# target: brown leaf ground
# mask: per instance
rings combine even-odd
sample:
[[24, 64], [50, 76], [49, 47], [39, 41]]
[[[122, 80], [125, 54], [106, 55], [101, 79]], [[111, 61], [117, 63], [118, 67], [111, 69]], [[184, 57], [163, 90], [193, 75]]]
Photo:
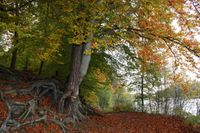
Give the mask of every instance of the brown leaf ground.
[[[200, 127], [198, 127], [194, 128], [194, 127], [190, 125], [186, 125], [182, 119], [178, 117], [174, 116], [168, 116], [155, 114], [151, 114], [135, 112], [119, 112], [117, 113], [107, 113], [102, 115], [104, 116], [98, 116], [94, 115], [88, 116], [88, 118], [79, 123], [74, 127], [75, 126], [66, 125], [68, 128], [68, 132], [73, 133], [200, 133]], [[51, 122], [46, 121], [48, 122], [42, 122], [36, 123], [32, 125], [27, 125], [21, 128], [16, 130], [15, 133], [62, 133], [62, 132], [61, 128], [57, 125]], [[2, 121], [6, 119], [7, 115], [7, 110], [8, 112], [6, 105], [0, 99], [0, 121]], [[29, 96], [6, 95], [7, 98], [10, 99], [17, 101], [24, 102], [32, 98]], [[41, 99], [40, 104], [41, 107], [49, 107], [50, 102], [49, 97], [45, 97]], [[52, 113], [48, 113], [48, 118], [51, 118], [57, 116], [58, 118], [58, 115], [55, 110], [56, 110], [56, 106], [52, 106], [50, 109]], [[7, 86], [0, 86], [0, 90], [7, 90], [10, 88]], [[36, 116], [32, 116], [31, 118], [38, 117], [37, 114]], [[61, 118], [63, 118], [64, 119], [65, 118], [61, 116]], [[10, 132], [8, 129], [8, 133]]]
[[74, 132], [87, 133], [198, 133], [197, 129], [195, 129], [191, 126], [185, 124], [181, 118], [175, 116], [171, 116], [157, 115], [143, 113], [135, 112], [121, 112], [117, 113], [110, 113], [106, 114], [102, 117], [96, 116], [89, 116], [88, 120], [84, 121], [84, 122], [79, 124], [76, 131], [75, 129]]

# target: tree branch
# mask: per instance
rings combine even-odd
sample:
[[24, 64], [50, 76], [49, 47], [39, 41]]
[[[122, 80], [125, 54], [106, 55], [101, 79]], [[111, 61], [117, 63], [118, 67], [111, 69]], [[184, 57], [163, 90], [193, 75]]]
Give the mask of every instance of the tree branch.
[[[198, 14], [200, 15], [200, 11], [197, 9], [200, 8], [200, 4], [199, 3], [198, 4], [196, 0], [196, 2], [193, 0], [189, 0], [191, 1], [193, 6]], [[198, 6], [199, 6], [199, 7], [198, 8]]]
[[[16, 8], [8, 6], [6, 6], [1, 3], [0, 6], [0, 11], [9, 12], [15, 11], [16, 9]], [[37, 0], [30, 0], [24, 3], [18, 7], [19, 10], [24, 7], [30, 4], [35, 1]]]
[[[193, 49], [190, 48], [177, 39], [169, 36], [165, 36], [157, 35], [153, 33], [149, 33], [149, 35], [156, 37], [158, 37], [164, 41], [166, 42], [167, 39], [169, 41], [175, 43], [185, 48], [190, 52], [194, 54], [196, 57], [200, 58], [200, 54], [197, 50]], [[139, 34], [145, 31], [142, 29], [140, 29], [132, 28], [131, 31], [135, 32], [135, 33], [141, 37], [143, 37], [147, 39], [152, 40], [151, 38], [144, 35]], [[130, 31], [130, 29], [128, 30]]]

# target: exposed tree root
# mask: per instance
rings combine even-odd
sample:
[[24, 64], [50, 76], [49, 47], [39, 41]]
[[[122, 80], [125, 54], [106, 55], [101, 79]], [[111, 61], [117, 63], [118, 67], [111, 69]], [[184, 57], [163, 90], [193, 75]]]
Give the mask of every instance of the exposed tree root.
[[[68, 96], [67, 98], [65, 97], [63, 91], [62, 93], [63, 88], [62, 84], [55, 80], [39, 80], [33, 82], [30, 87], [26, 88], [19, 88], [13, 87], [13, 89], [9, 90], [0, 91], [0, 100], [4, 102], [7, 107], [7, 116], [5, 120], [1, 121], [0, 122], [1, 123], [0, 132], [5, 132], [9, 130], [15, 131], [17, 129], [34, 123], [41, 122], [41, 121], [54, 123], [60, 127], [64, 133], [68, 131], [67, 130], [66, 124], [71, 123], [75, 124], [78, 121], [85, 119], [88, 113], [102, 116], [102, 114], [98, 112], [98, 111], [86, 104], [84, 104], [78, 99], [75, 100]], [[58, 106], [59, 107], [58, 101], [62, 98], [64, 98], [63, 100], [64, 108], [67, 109], [65, 113], [68, 115], [63, 119], [61, 119], [57, 117], [58, 113], [54, 113], [55, 116], [51, 117], [53, 118], [48, 118], [46, 114], [51, 113], [50, 106], [49, 108], [45, 108], [40, 106], [40, 102], [44, 96], [49, 96], [51, 99], [51, 103]], [[7, 95], [17, 95], [15, 96], [31, 95], [33, 98], [26, 101], [21, 102], [13, 100], [7, 98]], [[38, 116], [38, 118], [34, 119], [32, 117], [34, 116]]]
[[88, 114], [100, 116], [101, 116], [105, 115], [100, 111], [85, 103], [83, 105]]
[[9, 103], [5, 98], [2, 91], [0, 91], [0, 97], [3, 102], [7, 104], [6, 105], [8, 109], [8, 114], [6, 119], [2, 124], [0, 130], [0, 132], [3, 132], [1, 133], [6, 132], [6, 130], [8, 122], [11, 118], [11, 107]]
[[55, 119], [48, 119], [48, 121], [52, 122], [60, 126], [63, 132], [63, 133], [67, 133], [65, 132], [69, 129], [65, 126], [65, 123], [57, 120]]
[[65, 99], [65, 106], [64, 106], [67, 110], [67, 112], [68, 116], [67, 121], [72, 123], [75, 124], [76, 122], [84, 120], [89, 113], [91, 115], [92, 114], [100, 116], [103, 116], [103, 113], [94, 108], [89, 105], [85, 103], [83, 103], [78, 99], [72, 99], [68, 97], [68, 98]]
[[[8, 112], [5, 120], [1, 122], [1, 125], [0, 132], [6, 132], [8, 128], [12, 129], [16, 129], [25, 125], [41, 121], [45, 119], [46, 120], [53, 122], [61, 127], [63, 131], [66, 130], [63, 126], [65, 124], [61, 124], [62, 122], [58, 120], [54, 119], [46, 119], [46, 117], [41, 117], [41, 118], [29, 121], [24, 121], [28, 118], [36, 113], [36, 110], [38, 110], [38, 112], [41, 112], [42, 108], [38, 106], [39, 101], [41, 100], [43, 96], [49, 95], [52, 97], [52, 101], [54, 101], [56, 102], [63, 93], [58, 89], [60, 89], [54, 80], [43, 80], [41, 81], [37, 81], [33, 83], [32, 84], [29, 88], [23, 89], [15, 89], [4, 91], [0, 91], [0, 99], [6, 104]], [[23, 102], [12, 101], [12, 100], [6, 98], [7, 93], [8, 94], [17, 95], [23, 95], [32, 94], [33, 96], [33, 98], [23, 103]]]
[[[93, 114], [101, 116], [103, 115], [101, 113], [90, 106], [86, 104], [81, 102], [79, 98], [72, 96], [72, 92], [68, 91], [70, 92], [64, 94], [62, 90], [64, 85], [60, 82], [54, 79], [46, 79], [31, 81], [29, 83], [30, 86], [25, 88], [21, 88], [17, 86], [21, 81], [22, 83], [23, 78], [18, 78], [20, 77], [17, 73], [3, 67], [0, 67], [0, 73], [1, 77], [7, 77], [0, 80], [6, 81], [1, 83], [1, 85], [5, 85], [10, 87], [12, 89], [4, 90], [0, 90], [0, 100], [6, 105], [7, 109], [7, 115], [5, 120], [0, 120], [0, 132], [5, 132], [9, 130], [13, 131], [24, 126], [43, 121], [53, 123], [59, 126], [62, 130], [65, 133], [67, 130], [66, 124], [71, 123], [75, 124], [78, 121], [85, 119], [87, 114]], [[52, 113], [50, 107], [41, 107], [40, 103], [42, 99], [48, 95], [51, 99], [51, 104], [57, 107], [59, 112], [64, 112], [67, 114], [63, 120], [58, 117], [59, 113]], [[33, 98], [25, 101], [18, 101], [10, 99], [7, 95], [22, 96], [29, 95]], [[56, 115], [51, 118], [48, 118], [48, 112]], [[37, 118], [33, 118], [33, 116], [37, 116]]]
[[2, 66], [0, 66], [0, 76], [2, 80], [11, 80], [18, 81], [19, 77], [12, 71], [9, 69]]

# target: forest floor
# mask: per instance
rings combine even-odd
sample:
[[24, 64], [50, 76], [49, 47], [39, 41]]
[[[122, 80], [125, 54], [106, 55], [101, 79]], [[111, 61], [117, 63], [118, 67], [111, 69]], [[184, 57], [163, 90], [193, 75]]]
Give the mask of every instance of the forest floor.
[[[200, 127], [193, 127], [195, 126], [185, 124], [183, 119], [179, 117], [175, 116], [169, 116], [154, 114], [150, 114], [138, 112], [121, 112], [105, 113], [101, 115], [103, 116], [91, 115], [87, 116], [85, 119], [75, 125], [68, 123], [61, 123], [66, 116], [61, 114], [58, 114], [56, 110], [56, 104], [51, 104], [53, 103], [50, 96], [44, 96], [40, 98], [36, 109], [31, 109], [30, 102], [33, 99], [34, 93], [26, 95], [21, 95], [10, 93], [5, 92], [10, 92], [14, 88], [8, 84], [13, 84], [11, 82], [5, 85], [4, 82], [6, 81], [0, 81], [0, 90], [3, 95], [3, 101], [1, 95], [0, 104], [0, 128], [6, 125], [6, 133], [64, 133], [63, 127], [67, 133], [200, 133]], [[16, 103], [30, 103], [25, 106], [29, 111], [25, 116], [22, 117], [18, 115], [23, 113], [16, 109], [12, 114], [13, 114], [12, 118], [21, 124], [18, 127], [12, 128], [12, 125], [9, 125], [9, 121], [12, 123], [11, 118], [12, 117], [8, 118], [9, 114], [8, 107], [5, 101], [7, 100], [7, 102], [13, 101]], [[30, 85], [27, 83], [21, 83], [15, 88], [26, 88]], [[7, 118], [11, 119], [5, 123]]]
[[[75, 125], [70, 124], [66, 125], [68, 132], [73, 133], [200, 133], [200, 128], [196, 128], [191, 125], [186, 125], [182, 119], [178, 117], [174, 116], [167, 116], [155, 114], [150, 114], [138, 112], [117, 112], [115, 113], [106, 113], [101, 116], [91, 115], [90, 115], [84, 120]], [[42, 121], [38, 122], [35, 122], [27, 124], [15, 130], [14, 131], [16, 133], [61, 133], [63, 132], [61, 128], [57, 124], [50, 122], [46, 121]], [[7, 109], [5, 105], [6, 104], [1, 101], [0, 102], [0, 120], [5, 120], [7, 115]], [[18, 101], [22, 102], [28, 100], [32, 96], [14, 96], [8, 95], [9, 98]], [[50, 102], [49, 97], [46, 97], [41, 100], [40, 106], [45, 107], [49, 106]], [[50, 119], [53, 113], [55, 115], [54, 111], [55, 107], [51, 107], [52, 112], [47, 114]], [[38, 114], [36, 115], [31, 117], [31, 119], [38, 118]], [[0, 90], [5, 90], [5, 85], [4, 87], [0, 86]], [[30, 118], [28, 118], [23, 122], [30, 121]], [[13, 132], [13, 131], [7, 130], [8, 133]]]
[[200, 128], [191, 126], [192, 125], [186, 125], [182, 119], [178, 117], [174, 116], [167, 116], [155, 114], [150, 114], [138, 112], [119, 112], [115, 113], [108, 113], [101, 117], [99, 116], [89, 116], [87, 120], [79, 124], [78, 124], [76, 132], [87, 133], [200, 133]]

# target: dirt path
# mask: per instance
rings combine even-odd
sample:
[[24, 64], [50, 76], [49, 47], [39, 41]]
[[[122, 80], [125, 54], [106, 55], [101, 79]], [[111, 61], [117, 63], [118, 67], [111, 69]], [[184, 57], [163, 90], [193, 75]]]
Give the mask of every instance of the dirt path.
[[79, 124], [77, 130], [72, 131], [74, 132], [89, 133], [198, 133], [198, 131], [194, 131], [192, 127], [190, 126], [185, 125], [181, 119], [177, 117], [173, 116], [154, 115], [144, 114], [146, 113], [126, 112], [123, 112], [119, 113], [110, 113], [106, 114], [102, 117], [94, 116], [90, 116], [89, 119], [84, 122]]

